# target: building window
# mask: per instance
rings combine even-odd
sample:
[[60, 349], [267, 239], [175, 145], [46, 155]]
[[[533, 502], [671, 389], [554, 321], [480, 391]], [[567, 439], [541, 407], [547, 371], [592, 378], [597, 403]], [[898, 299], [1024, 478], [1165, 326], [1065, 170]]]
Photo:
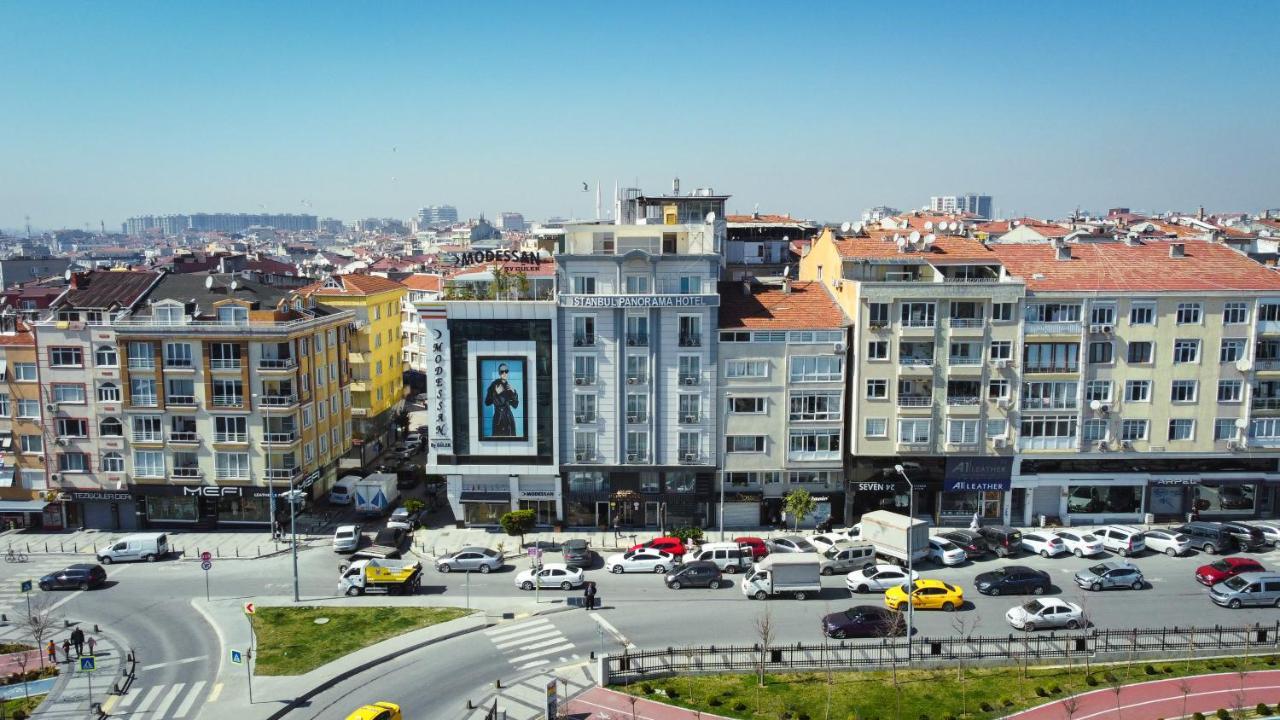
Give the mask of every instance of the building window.
[[1085, 400], [1089, 402], [1096, 401], [1107, 403], [1111, 402], [1112, 384], [1110, 380], [1096, 380], [1087, 382]]
[[870, 379], [866, 381], [866, 397], [869, 399], [887, 399], [887, 380], [883, 379]]
[[728, 343], [747, 343], [751, 342], [752, 333], [745, 331], [722, 331], [720, 334], [720, 341]]
[[648, 460], [648, 433], [641, 431], [629, 431], [626, 435], [626, 452], [628, 462], [644, 462]]
[[679, 384], [688, 386], [699, 384], [701, 379], [700, 366], [701, 368], [701, 358], [696, 355], [682, 355], [678, 357], [678, 366]]
[[100, 467], [102, 472], [123, 472], [125, 468], [124, 458], [120, 453], [114, 452], [108, 452], [102, 455]]
[[925, 444], [930, 442], [931, 432], [931, 421], [927, 419], [900, 419], [898, 423], [898, 442], [909, 444]]
[[593, 276], [578, 275], [572, 277], [573, 294], [586, 295], [592, 295], [596, 294], [596, 278]]
[[113, 383], [107, 382], [99, 386], [97, 390], [97, 398], [99, 402], [120, 402], [121, 396], [119, 387]]
[[37, 381], [37, 372], [35, 363], [13, 363], [13, 378], [16, 381], [33, 382]]
[[728, 412], [735, 414], [761, 414], [765, 413], [766, 401], [764, 397], [733, 397], [728, 399]]
[[877, 340], [868, 342], [867, 359], [872, 360], [887, 360], [889, 356], [889, 342], [882, 340]]
[[640, 423], [647, 422], [648, 418], [647, 407], [649, 397], [645, 394], [628, 393], [626, 396], [625, 402], [626, 406], [626, 419], [628, 423]]
[[699, 395], [687, 393], [680, 393], [678, 401], [678, 407], [679, 421], [683, 423], [696, 423], [701, 421], [701, 413], [700, 411], [701, 399]]
[[1130, 317], [1129, 321], [1131, 325], [1151, 325], [1155, 323], [1155, 303], [1132, 303], [1130, 310]]
[[827, 392], [796, 394], [791, 396], [789, 420], [794, 421], [839, 421], [842, 415], [841, 393], [837, 391]]
[[70, 452], [68, 453], [62, 453], [58, 455], [58, 471], [65, 473], [82, 473], [87, 471], [88, 465], [84, 453]]
[[1006, 399], [1010, 398], [1010, 390], [1011, 386], [1009, 380], [991, 380], [988, 384], [988, 398], [993, 400]]
[[1242, 381], [1238, 380], [1220, 380], [1218, 384], [1218, 402], [1223, 403], [1240, 402], [1242, 399]]
[[161, 419], [159, 416], [134, 416], [132, 419], [132, 440], [135, 442], [158, 442], [162, 440]]
[[1113, 362], [1113, 343], [1109, 341], [1089, 342], [1089, 362], [1093, 364], [1108, 364]]
[[118, 367], [118, 354], [115, 346], [99, 346], [95, 352], [95, 363], [97, 367]]
[[1232, 418], [1216, 418], [1214, 424], [1214, 441], [1227, 440], [1231, 440], [1235, 438], [1237, 430], [1235, 425], [1236, 420]]
[[1079, 353], [1080, 347], [1079, 343], [1028, 343], [1023, 346], [1025, 370], [1029, 372], [1076, 372], [1078, 368]]
[[83, 438], [88, 436], [88, 422], [86, 419], [74, 418], [57, 418], [55, 424], [55, 430], [59, 438]]
[[625, 294], [650, 294], [650, 278], [646, 275], [629, 275], [624, 278]]
[[235, 452], [215, 452], [215, 468], [217, 479], [249, 479], [249, 453]]
[[214, 416], [215, 433], [214, 442], [223, 443], [240, 443], [247, 442], [247, 418], [243, 416]]
[[40, 405], [38, 400], [32, 399], [23, 399], [19, 398], [17, 401], [17, 417], [20, 419], [36, 419], [40, 418]]
[[648, 330], [649, 325], [647, 316], [639, 315], [628, 315], [625, 319], [626, 345], [632, 347], [645, 347], [649, 345]]
[[43, 439], [41, 435], [19, 435], [19, 445], [22, 452], [26, 454], [43, 454]]
[[1142, 511], [1142, 502], [1145, 486], [1108, 486], [1086, 485], [1086, 486], [1068, 486], [1067, 509], [1070, 514], [1093, 514], [1112, 513], [1119, 514], [1138, 513]]
[[1199, 359], [1199, 355], [1200, 341], [1195, 339], [1182, 339], [1174, 341], [1173, 362], [1179, 364], [1197, 363]]
[[1259, 315], [1258, 320], [1261, 322], [1273, 322], [1280, 321], [1280, 303], [1264, 303], [1259, 306]]
[[1078, 433], [1078, 420], [1076, 416], [1024, 416], [1021, 422], [1020, 433], [1023, 438], [1035, 438], [1039, 437], [1050, 438], [1075, 438]]
[[77, 347], [52, 347], [50, 350], [50, 362], [52, 367], [83, 367], [83, 357], [81, 348]]
[[761, 435], [728, 435], [726, 438], [726, 453], [761, 453], [765, 451], [766, 436]]
[[697, 316], [680, 316], [678, 319], [678, 345], [681, 347], [701, 347], [701, 318]]
[[992, 341], [989, 350], [989, 357], [992, 361], [1003, 360], [1010, 360], [1012, 357], [1012, 341]]
[[1070, 381], [1061, 381], [1057, 382], [1024, 382], [1022, 388], [1021, 408], [1026, 409], [1073, 409], [1078, 406], [1077, 399], [1078, 382]]
[[1153, 362], [1153, 343], [1145, 341], [1129, 341], [1127, 348], [1127, 362], [1131, 364], [1148, 364]]
[[1007, 419], [990, 419], [986, 421], [986, 434], [988, 438], [1003, 438], [1007, 437], [1008, 429], [1008, 423]]
[[887, 436], [887, 418], [866, 418], [864, 424], [864, 437], [882, 438]]
[[58, 404], [85, 404], [86, 400], [85, 386], [76, 384], [53, 383], [52, 386], [52, 393], [54, 402]]
[[575, 316], [573, 319], [573, 345], [579, 347], [591, 346], [595, 345], [595, 320], [594, 316]]
[[841, 431], [839, 429], [821, 430], [792, 430], [789, 435], [789, 455], [792, 459], [801, 460], [839, 459]]
[[1194, 420], [1190, 419], [1172, 419], [1169, 421], [1168, 438], [1171, 441], [1189, 441], [1194, 439]]
[[1097, 442], [1107, 440], [1108, 432], [1108, 424], [1106, 420], [1098, 419], [1090, 419], [1083, 422], [1082, 433], [1082, 439], [1086, 442]]
[[[700, 446], [700, 433], [687, 431], [678, 433], [678, 452], [681, 460], [688, 461], [694, 461], [700, 458], [701, 453]], [[668, 487], [670, 488], [671, 483], [669, 478]]]
[[1015, 303], [993, 303], [992, 308], [992, 321], [1013, 321]]
[[765, 360], [726, 360], [725, 374], [726, 378], [755, 378], [759, 379], [768, 378], [769, 372], [769, 362]]
[[1121, 432], [1121, 439], [1125, 441], [1139, 441], [1147, 439], [1149, 422], [1146, 420], [1131, 419], [1122, 421]]
[[1202, 307], [1201, 303], [1179, 303], [1176, 312], [1176, 320], [1177, 324], [1197, 324], [1201, 323]]
[[1090, 310], [1090, 325], [1114, 325], [1116, 316], [1116, 307], [1112, 304], [1094, 304]]
[[1026, 305], [1024, 315], [1024, 321], [1031, 323], [1069, 323], [1080, 322], [1081, 316], [1081, 306], [1077, 304], [1053, 303], [1038, 303]]
[[164, 347], [164, 366], [167, 368], [190, 368], [194, 367], [192, 348], [189, 343], [166, 343]]
[[130, 378], [130, 403], [135, 406], [139, 406], [148, 407], [157, 405], [156, 384], [155, 380], [148, 378]]
[[123, 437], [123, 424], [119, 419], [112, 417], [107, 417], [100, 421], [99, 432], [102, 437]]
[[586, 423], [595, 422], [597, 415], [597, 397], [595, 394], [583, 393], [576, 393], [573, 397], [575, 422], [580, 423]]
[[822, 355], [820, 356], [793, 356], [791, 360], [789, 380], [793, 383], [814, 382], [827, 382], [838, 381], [842, 379], [842, 358], [834, 355]]
[[1223, 320], [1224, 324], [1243, 324], [1248, 322], [1248, 308], [1246, 303], [1242, 302], [1228, 302], [1224, 305]]
[[313, 408], [309, 405], [302, 408], [301, 416], [302, 420], [302, 428], [310, 428], [313, 424]]
[[887, 327], [890, 323], [891, 304], [887, 303], [873, 303], [868, 303], [868, 313], [869, 325], [872, 327]]
[[1171, 402], [1195, 402], [1197, 394], [1197, 381], [1191, 380], [1176, 380], [1171, 382]]
[[0, 394], [0, 418], [8, 419], [11, 414], [10, 397], [8, 393]]
[[1150, 398], [1150, 381], [1144, 380], [1132, 380], [1126, 381], [1125, 390], [1125, 402], [1149, 402]]
[[575, 460], [580, 462], [595, 459], [596, 453], [597, 433], [579, 431], [574, 433], [574, 446]]
[[959, 420], [953, 419], [948, 421], [948, 426], [947, 443], [952, 444], [976, 444], [978, 437], [978, 420]]
[[1220, 362], [1225, 363], [1238, 361], [1244, 358], [1245, 340], [1242, 338], [1223, 338], [1221, 342], [1220, 351]]
[[934, 327], [936, 320], [936, 304], [931, 302], [927, 303], [914, 302], [904, 302], [900, 309], [901, 324], [908, 327]]
[[152, 344], [148, 342], [130, 342], [128, 345], [128, 367], [132, 369], [155, 369], [155, 358]]
[[243, 382], [239, 380], [214, 379], [212, 383], [213, 395], [213, 405], [222, 407], [243, 405]]
[[133, 458], [135, 474], [140, 477], [148, 477], [157, 478], [164, 477], [165, 471], [164, 455], [162, 451], [151, 451], [135, 450]]

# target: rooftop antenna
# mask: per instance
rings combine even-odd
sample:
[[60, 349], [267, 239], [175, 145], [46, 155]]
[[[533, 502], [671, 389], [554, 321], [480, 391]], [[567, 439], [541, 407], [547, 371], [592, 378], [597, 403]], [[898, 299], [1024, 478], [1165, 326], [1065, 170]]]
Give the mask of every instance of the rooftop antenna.
[[26, 230], [26, 235], [27, 239], [31, 239], [31, 228], [30, 219], [29, 215], [24, 215], [25, 224]]

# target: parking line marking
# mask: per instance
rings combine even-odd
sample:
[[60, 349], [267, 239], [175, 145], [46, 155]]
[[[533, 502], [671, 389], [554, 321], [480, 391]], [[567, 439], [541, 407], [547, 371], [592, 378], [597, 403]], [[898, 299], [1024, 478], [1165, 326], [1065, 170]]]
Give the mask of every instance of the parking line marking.
[[513, 664], [523, 662], [523, 661], [572, 649], [574, 647], [572, 643], [565, 643], [557, 647], [542, 650], [515, 657], [509, 659], [509, 662]]
[[207, 681], [202, 681], [195, 682], [186, 696], [175, 712], [174, 718], [181, 718], [187, 716]]

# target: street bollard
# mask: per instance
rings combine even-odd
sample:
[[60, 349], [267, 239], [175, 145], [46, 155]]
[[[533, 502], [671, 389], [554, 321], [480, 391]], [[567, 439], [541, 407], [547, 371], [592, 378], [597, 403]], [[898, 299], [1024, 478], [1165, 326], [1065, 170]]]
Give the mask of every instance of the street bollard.
[[94, 625], [94, 632], [98, 634], [102, 634], [99, 626], [96, 622]]
[[239, 546], [236, 546], [235, 551], [235, 557], [238, 558], [239, 558], [238, 547]]

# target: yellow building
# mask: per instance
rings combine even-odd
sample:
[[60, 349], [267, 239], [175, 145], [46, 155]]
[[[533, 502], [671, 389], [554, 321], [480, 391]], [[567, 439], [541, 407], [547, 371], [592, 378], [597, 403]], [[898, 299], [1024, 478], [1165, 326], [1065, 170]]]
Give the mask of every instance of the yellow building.
[[348, 274], [334, 276], [301, 290], [302, 294], [314, 297], [317, 302], [334, 309], [353, 312], [355, 317], [350, 346], [353, 434], [353, 445], [359, 449], [361, 465], [370, 462], [395, 442], [395, 417], [402, 407], [404, 398], [402, 361], [401, 302], [409, 290], [402, 284], [379, 276]]

